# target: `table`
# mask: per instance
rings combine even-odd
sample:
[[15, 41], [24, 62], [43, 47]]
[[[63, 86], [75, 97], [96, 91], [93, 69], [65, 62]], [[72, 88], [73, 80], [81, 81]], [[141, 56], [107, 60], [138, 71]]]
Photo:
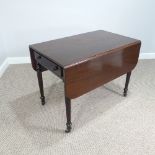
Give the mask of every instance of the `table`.
[[105, 31], [101, 30], [96, 30], [98, 31], [89, 32], [72, 36], [45, 42], [34, 44], [29, 46], [32, 66], [37, 73], [38, 81], [40, 90], [42, 106], [45, 104], [45, 98], [44, 94], [43, 85], [42, 72], [48, 70], [52, 71], [55, 75], [62, 79], [64, 83], [64, 87], [65, 101], [67, 122], [66, 125], [66, 132], [70, 132], [72, 127], [71, 118], [71, 100], [80, 96], [126, 73], [126, 79], [124, 91], [124, 96], [128, 95], [127, 94], [128, 88], [131, 72], [137, 64], [141, 45], [141, 41], [131, 38]]

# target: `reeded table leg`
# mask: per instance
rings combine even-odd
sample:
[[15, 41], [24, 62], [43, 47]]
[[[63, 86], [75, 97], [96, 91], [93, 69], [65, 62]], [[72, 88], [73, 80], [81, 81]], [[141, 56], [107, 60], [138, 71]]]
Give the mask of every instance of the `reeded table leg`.
[[65, 97], [66, 111], [67, 122], [66, 125], [67, 128], [66, 128], [65, 132], [68, 133], [70, 132], [72, 127], [70, 126], [72, 126], [71, 119], [71, 100], [69, 98]]
[[43, 82], [42, 75], [41, 67], [38, 63], [37, 68], [37, 72], [38, 82], [40, 90], [41, 97], [40, 97], [42, 105], [46, 104], [45, 103], [45, 99], [43, 86]]
[[128, 72], [126, 76], [126, 79], [124, 91], [124, 96], [126, 97], [127, 96], [128, 86], [130, 80], [131, 72]]

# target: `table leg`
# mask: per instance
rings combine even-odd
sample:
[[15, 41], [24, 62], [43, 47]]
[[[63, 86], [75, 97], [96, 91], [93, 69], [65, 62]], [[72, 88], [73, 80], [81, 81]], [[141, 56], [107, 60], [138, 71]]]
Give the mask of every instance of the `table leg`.
[[126, 97], [127, 96], [128, 86], [130, 80], [131, 72], [131, 71], [126, 74], [126, 79], [124, 91], [124, 96]]
[[37, 72], [38, 82], [40, 90], [41, 97], [40, 97], [42, 105], [46, 104], [45, 103], [45, 99], [44, 92], [43, 83], [42, 74], [41, 67], [38, 63], [37, 68]]
[[67, 120], [66, 127], [67, 127], [65, 131], [67, 133], [69, 133], [70, 132], [72, 127], [70, 126], [72, 126], [71, 119], [71, 100], [69, 98], [65, 97], [66, 113]]

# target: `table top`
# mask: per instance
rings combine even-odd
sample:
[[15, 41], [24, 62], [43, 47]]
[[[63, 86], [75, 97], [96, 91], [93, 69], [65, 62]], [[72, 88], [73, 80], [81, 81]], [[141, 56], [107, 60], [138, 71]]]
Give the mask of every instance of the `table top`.
[[72, 36], [54, 40], [49, 41], [36, 44], [30, 45], [30, 48], [34, 49], [34, 50], [60, 65], [60, 66], [65, 67], [79, 62], [84, 61], [89, 58], [94, 57], [103, 53], [112, 51], [112, 50], [123, 47], [126, 47], [132, 44], [139, 42], [139, 40], [112, 33], [101, 30], [96, 30], [98, 31], [89, 32]]

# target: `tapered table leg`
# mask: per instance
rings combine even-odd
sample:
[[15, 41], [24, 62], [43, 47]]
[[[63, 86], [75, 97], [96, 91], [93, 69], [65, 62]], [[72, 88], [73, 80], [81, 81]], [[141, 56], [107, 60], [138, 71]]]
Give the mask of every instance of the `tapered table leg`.
[[66, 129], [65, 132], [68, 133], [70, 132], [72, 127], [71, 118], [71, 100], [69, 98], [65, 97], [66, 113], [67, 121], [66, 125]]
[[42, 74], [41, 67], [38, 63], [37, 68], [37, 72], [38, 82], [40, 90], [41, 97], [40, 97], [42, 105], [46, 104], [45, 103], [45, 99], [44, 92], [43, 83]]
[[132, 72], [128, 72], [126, 76], [126, 79], [124, 91], [124, 95], [126, 98], [127, 95], [128, 87], [130, 79], [131, 73]]

